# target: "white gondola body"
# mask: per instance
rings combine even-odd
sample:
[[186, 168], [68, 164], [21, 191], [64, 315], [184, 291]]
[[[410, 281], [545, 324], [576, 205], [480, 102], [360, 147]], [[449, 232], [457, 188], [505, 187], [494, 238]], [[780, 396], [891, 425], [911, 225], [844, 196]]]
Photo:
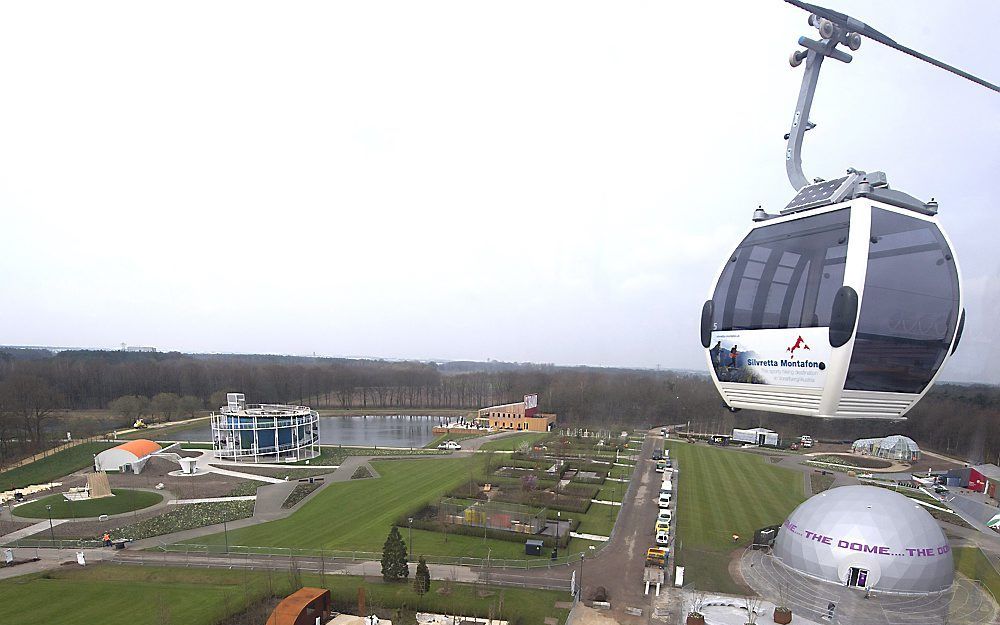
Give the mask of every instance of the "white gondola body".
[[[713, 303], [710, 343], [705, 353], [714, 384], [728, 407], [821, 417], [901, 419], [935, 382], [954, 350], [964, 318], [960, 272], [950, 240], [933, 217], [862, 197], [756, 223], [719, 271], [708, 298]], [[798, 283], [793, 285], [796, 262], [765, 259], [767, 249], [760, 250], [757, 261], [748, 257], [759, 250], [744, 247], [750, 236], [762, 229], [813, 219], [844, 220], [844, 214], [836, 211], [849, 211], [846, 249], [827, 253], [821, 267], [810, 266], [809, 272], [820, 277], [806, 285], [800, 268]], [[768, 290], [753, 311], [740, 310], [737, 300], [744, 306], [762, 296], [752, 293], [756, 270], [769, 271], [773, 281], [781, 271], [789, 283], [776, 286], [803, 291], [801, 301], [812, 299], [814, 323], [775, 322], [773, 310], [770, 323], [755, 323], [781, 300], [787, 308], [789, 298]], [[885, 239], [872, 231], [873, 213], [880, 224], [919, 220], [914, 231], [938, 241], [908, 248], [920, 257], [881, 252], [875, 247]], [[839, 286], [852, 287], [857, 294], [857, 307], [849, 338], [841, 346], [832, 346], [828, 314], [829, 294]], [[869, 268], [884, 258], [890, 272], [916, 260], [899, 282], [947, 280], [926, 294], [905, 287], [893, 294], [894, 286]], [[731, 271], [723, 294], [719, 288], [728, 268], [735, 267], [741, 250], [746, 251], [739, 287], [731, 286], [738, 268]], [[842, 253], [843, 282], [837, 285], [837, 270], [826, 271], [830, 253]], [[938, 258], [932, 266], [926, 264], [936, 254]], [[832, 283], [819, 286], [825, 276]], [[703, 323], [702, 341], [708, 335]], [[744, 281], [751, 285], [743, 294]]]

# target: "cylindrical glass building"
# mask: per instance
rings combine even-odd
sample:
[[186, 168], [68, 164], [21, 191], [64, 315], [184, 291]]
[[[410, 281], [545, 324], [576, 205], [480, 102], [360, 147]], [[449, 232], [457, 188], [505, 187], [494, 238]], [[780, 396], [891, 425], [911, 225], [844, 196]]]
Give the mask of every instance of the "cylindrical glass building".
[[228, 393], [227, 398], [228, 405], [211, 417], [213, 444], [216, 457], [225, 460], [256, 462], [290, 462], [313, 458], [319, 455], [319, 428], [318, 413], [308, 407], [276, 404], [246, 405], [244, 395], [240, 393]]

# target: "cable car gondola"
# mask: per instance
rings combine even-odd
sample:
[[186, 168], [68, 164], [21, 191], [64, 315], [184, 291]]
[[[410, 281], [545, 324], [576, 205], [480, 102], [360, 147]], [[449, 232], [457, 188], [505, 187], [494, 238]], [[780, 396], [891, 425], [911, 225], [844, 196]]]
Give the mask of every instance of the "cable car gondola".
[[815, 126], [807, 121], [820, 66], [826, 56], [848, 63], [852, 57], [836, 47], [842, 43], [857, 51], [863, 35], [999, 91], [994, 85], [904, 47], [851, 17], [794, 0], [785, 0], [811, 12], [809, 23], [820, 31], [821, 41], [799, 38], [804, 50], [792, 54], [791, 65], [807, 65], [788, 140], [785, 166], [796, 195], [777, 216], [756, 210], [750, 231], [723, 264], [701, 314], [701, 340], [716, 387], [731, 410], [746, 408], [809, 416], [901, 419], [932, 385], [949, 357], [957, 349], [964, 323], [961, 278], [953, 247], [937, 220], [937, 205], [889, 188], [885, 173], [849, 170], [844, 177], [810, 184], [802, 171], [800, 154], [804, 133]]

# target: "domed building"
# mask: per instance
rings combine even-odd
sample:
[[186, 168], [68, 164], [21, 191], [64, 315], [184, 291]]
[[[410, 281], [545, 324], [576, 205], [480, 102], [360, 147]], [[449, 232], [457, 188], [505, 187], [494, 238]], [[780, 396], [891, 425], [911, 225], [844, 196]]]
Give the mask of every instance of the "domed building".
[[920, 505], [896, 492], [875, 486], [846, 486], [832, 489], [813, 496], [793, 511], [778, 533], [773, 550], [775, 558], [785, 566], [803, 575], [835, 584], [895, 593], [930, 593], [944, 591], [951, 587], [954, 577], [953, 557], [946, 537], [934, 518]]

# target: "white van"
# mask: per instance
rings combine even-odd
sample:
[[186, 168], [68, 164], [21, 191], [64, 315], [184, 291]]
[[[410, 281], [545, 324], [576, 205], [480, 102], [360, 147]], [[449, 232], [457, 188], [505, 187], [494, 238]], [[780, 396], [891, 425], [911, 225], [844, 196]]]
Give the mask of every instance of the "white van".
[[672, 483], [669, 479], [662, 482], [660, 492], [663, 493], [673, 493]]

